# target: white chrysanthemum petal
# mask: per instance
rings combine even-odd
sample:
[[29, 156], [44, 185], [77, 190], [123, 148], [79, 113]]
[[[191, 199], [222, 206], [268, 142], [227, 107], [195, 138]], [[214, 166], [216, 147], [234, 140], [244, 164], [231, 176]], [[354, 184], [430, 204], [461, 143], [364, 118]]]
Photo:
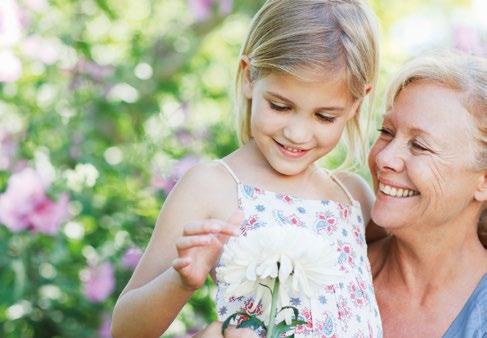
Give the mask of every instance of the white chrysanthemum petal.
[[278, 313], [276, 317], [276, 323], [279, 323], [283, 321], [284, 320], [288, 326], [289, 325], [290, 325], [294, 316], [293, 310], [289, 308], [286, 308]]
[[250, 262], [249, 266], [247, 268], [246, 273], [246, 277], [247, 279], [252, 281], [256, 281], [257, 277], [256, 272], [256, 263], [254, 262]]
[[280, 258], [279, 279], [281, 283], [285, 283], [290, 274], [292, 273], [294, 268], [292, 260], [286, 255], [282, 254]]
[[272, 256], [267, 259], [259, 265], [257, 267], [256, 271], [258, 276], [263, 279], [268, 277], [275, 278], [277, 277], [278, 273], [278, 258], [274, 256]]
[[[220, 262], [222, 267], [217, 268], [217, 275], [218, 279], [229, 284], [226, 294], [235, 296], [246, 295], [254, 297], [254, 305], [263, 304], [264, 318], [270, 313], [271, 295], [269, 290], [260, 284], [266, 285], [272, 289], [275, 278], [279, 277], [281, 287], [278, 302], [278, 307], [289, 306], [289, 295], [313, 297], [325, 285], [335, 283], [340, 273], [336, 266], [337, 256], [336, 246], [308, 229], [294, 226], [270, 226], [249, 231], [245, 237], [232, 238], [226, 245]], [[292, 311], [287, 310], [281, 315], [292, 319]], [[290, 317], [285, 313], [290, 313]]]

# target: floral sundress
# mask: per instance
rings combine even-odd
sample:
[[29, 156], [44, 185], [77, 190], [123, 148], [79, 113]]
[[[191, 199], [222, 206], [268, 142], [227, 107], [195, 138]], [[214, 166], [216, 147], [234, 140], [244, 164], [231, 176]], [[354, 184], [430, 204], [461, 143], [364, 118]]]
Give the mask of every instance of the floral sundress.
[[[380, 315], [374, 293], [370, 265], [367, 255], [367, 247], [365, 241], [365, 230], [360, 205], [337, 178], [331, 174], [332, 179], [345, 191], [352, 204], [344, 204], [330, 200], [312, 200], [269, 191], [253, 186], [241, 183], [230, 167], [222, 160], [218, 161], [225, 167], [236, 181], [239, 208], [244, 212], [244, 220], [241, 226], [241, 235], [258, 228], [270, 225], [289, 225], [305, 227], [328, 239], [330, 243], [336, 247], [337, 253], [336, 267], [341, 273], [342, 278], [332, 284], [325, 284], [317, 297], [311, 300], [299, 297], [291, 298], [291, 305], [299, 309], [300, 317], [308, 323], [296, 327], [295, 337], [351, 337], [383, 337]], [[225, 297], [226, 284], [217, 280], [217, 289], [216, 300], [218, 319], [222, 321], [235, 312], [242, 311], [251, 312], [264, 321], [268, 319], [261, 317], [263, 311], [261, 306], [253, 306], [253, 297]]]

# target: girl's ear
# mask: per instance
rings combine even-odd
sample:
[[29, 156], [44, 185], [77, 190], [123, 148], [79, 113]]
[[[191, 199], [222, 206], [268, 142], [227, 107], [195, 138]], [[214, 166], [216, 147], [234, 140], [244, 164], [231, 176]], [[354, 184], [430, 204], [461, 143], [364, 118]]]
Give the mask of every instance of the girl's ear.
[[350, 119], [354, 117], [360, 109], [362, 103], [367, 95], [371, 92], [373, 88], [372, 84], [366, 84], [364, 88], [364, 96], [361, 98], [355, 101], [353, 105], [349, 116], [348, 119]]
[[474, 196], [475, 200], [481, 202], [487, 202], [487, 170], [485, 171], [484, 171], [482, 176], [479, 179], [479, 184], [476, 191], [475, 190]]
[[242, 79], [242, 90], [244, 94], [247, 99], [251, 99], [252, 97], [252, 83], [250, 75], [250, 61], [247, 55], [242, 55], [240, 62], [240, 65], [242, 73], [243, 78]]
[[370, 84], [366, 84], [364, 89], [364, 93], [365, 95], [363, 96], [366, 96], [371, 92], [373, 88], [372, 84], [368, 83]]

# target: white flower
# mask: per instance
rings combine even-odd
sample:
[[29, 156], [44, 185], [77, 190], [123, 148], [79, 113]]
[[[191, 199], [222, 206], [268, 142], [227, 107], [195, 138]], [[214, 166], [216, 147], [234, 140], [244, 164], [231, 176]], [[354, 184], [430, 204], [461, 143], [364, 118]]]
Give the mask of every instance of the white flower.
[[[336, 266], [337, 260], [336, 247], [326, 239], [306, 228], [294, 226], [268, 226], [251, 231], [244, 237], [233, 238], [226, 244], [221, 260], [221, 266], [217, 268], [217, 275], [219, 280], [229, 284], [225, 296], [229, 297], [254, 296], [254, 307], [262, 302], [265, 319], [269, 316], [272, 295], [268, 288], [273, 289], [274, 283], [278, 276], [280, 284], [277, 309], [290, 305], [290, 296], [295, 296], [313, 298], [325, 285], [334, 283], [341, 274]], [[287, 324], [291, 321], [292, 311], [282, 311], [277, 318], [286, 319]]]

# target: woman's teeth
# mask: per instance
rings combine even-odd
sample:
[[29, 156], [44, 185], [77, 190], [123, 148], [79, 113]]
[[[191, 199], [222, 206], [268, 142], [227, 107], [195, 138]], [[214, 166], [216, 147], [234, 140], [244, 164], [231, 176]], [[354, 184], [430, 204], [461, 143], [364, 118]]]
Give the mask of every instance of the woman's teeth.
[[406, 189], [401, 188], [397, 188], [381, 183], [379, 183], [379, 190], [383, 193], [389, 196], [396, 197], [409, 197], [417, 195], [419, 195], [419, 192], [417, 191]]

